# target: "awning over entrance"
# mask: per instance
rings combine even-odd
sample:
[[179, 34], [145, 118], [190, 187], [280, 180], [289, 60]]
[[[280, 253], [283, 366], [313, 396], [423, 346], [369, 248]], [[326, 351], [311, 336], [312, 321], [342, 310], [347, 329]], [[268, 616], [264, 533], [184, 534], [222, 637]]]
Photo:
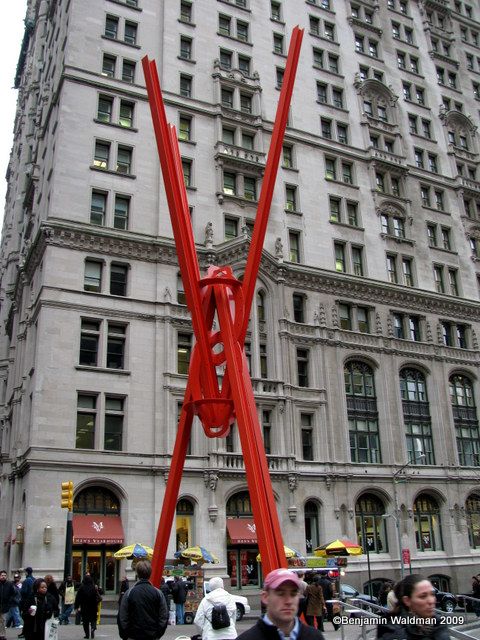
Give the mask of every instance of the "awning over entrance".
[[240, 518], [236, 519], [227, 519], [226, 523], [227, 527], [227, 531], [231, 544], [257, 544], [256, 526], [253, 519], [249, 518]]
[[124, 533], [122, 523], [120, 516], [84, 515], [73, 515], [73, 544], [124, 544]]

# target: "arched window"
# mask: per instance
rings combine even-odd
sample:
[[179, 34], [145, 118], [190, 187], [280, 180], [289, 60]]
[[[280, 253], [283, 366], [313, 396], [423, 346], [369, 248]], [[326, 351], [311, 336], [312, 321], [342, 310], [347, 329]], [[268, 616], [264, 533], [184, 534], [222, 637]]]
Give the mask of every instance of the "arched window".
[[378, 418], [373, 371], [371, 367], [362, 362], [350, 361], [344, 367], [345, 392], [347, 397], [347, 408], [349, 428], [351, 462], [368, 463], [381, 463], [381, 455], [378, 428]]
[[195, 508], [193, 502], [187, 498], [182, 498], [177, 502], [176, 513], [176, 549], [179, 550], [185, 549], [193, 545], [193, 532]]
[[443, 549], [443, 542], [441, 528], [440, 508], [436, 500], [427, 494], [420, 494], [415, 501], [414, 506], [414, 516], [416, 544], [417, 549], [421, 551], [435, 551]]
[[408, 459], [411, 464], [435, 464], [431, 423], [425, 376], [421, 371], [411, 368], [403, 368], [400, 373], [400, 387], [406, 436]]
[[384, 506], [381, 500], [376, 496], [367, 492], [359, 498], [355, 506], [357, 539], [359, 543], [365, 551], [368, 549], [369, 553], [373, 553], [388, 552], [388, 547], [386, 533], [386, 526], [385, 519], [381, 516], [386, 513]]
[[258, 291], [257, 294], [257, 314], [259, 322], [261, 322], [265, 321], [266, 317], [265, 302], [265, 295], [263, 291]]
[[73, 505], [73, 512], [80, 514], [99, 514], [106, 515], [111, 514], [120, 515], [120, 502], [113, 492], [109, 489], [102, 487], [88, 487], [83, 490], [75, 497]]
[[247, 491], [243, 491], [233, 495], [227, 502], [226, 507], [226, 513], [227, 517], [252, 517], [253, 514], [251, 504], [249, 493]]
[[476, 549], [480, 548], [480, 494], [471, 494], [467, 499], [465, 505], [466, 517], [468, 530], [469, 542], [471, 548]]
[[480, 445], [479, 440], [480, 434], [473, 392], [473, 387], [471, 381], [464, 375], [457, 374], [450, 377], [449, 385], [456, 435], [459, 462], [461, 466], [480, 466]]
[[319, 508], [317, 502], [310, 500], [305, 503], [304, 511], [305, 531], [305, 541], [307, 554], [312, 554], [314, 549], [319, 546]]

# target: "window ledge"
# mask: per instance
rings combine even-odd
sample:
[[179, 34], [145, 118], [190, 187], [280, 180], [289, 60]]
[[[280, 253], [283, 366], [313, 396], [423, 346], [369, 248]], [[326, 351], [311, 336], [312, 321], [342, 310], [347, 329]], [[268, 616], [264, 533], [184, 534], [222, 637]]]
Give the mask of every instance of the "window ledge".
[[340, 79], [345, 79], [345, 76], [341, 74], [338, 72], [333, 71], [320, 65], [313, 63], [312, 66], [313, 68], [333, 76]]
[[124, 376], [128, 376], [131, 375], [131, 371], [123, 369], [117, 369], [101, 367], [82, 365], [75, 365], [75, 369], [79, 371], [92, 371], [100, 373], [106, 373]]
[[[456, 93], [459, 95], [463, 96], [463, 95], [462, 91], [456, 88], [452, 87], [447, 84], [443, 84], [437, 81], [438, 87], [439, 85], [442, 89], [447, 89]], [[480, 99], [480, 98], [477, 98], [477, 100]]]
[[359, 186], [354, 184], [334, 179], [330, 178], [329, 178], [325, 176], [325, 180], [329, 183], [334, 183], [339, 185], [343, 185], [357, 190], [359, 189]]
[[400, 67], [397, 65], [398, 70], [402, 72], [406, 73], [415, 77], [416, 78], [420, 79], [425, 80], [425, 77], [421, 74], [413, 71], [407, 68]]
[[279, 25], [285, 26], [286, 24], [283, 20], [279, 20], [275, 18], [271, 17], [270, 18], [271, 22], [272, 22]]
[[180, 138], [178, 138], [178, 142], [181, 143], [187, 144], [192, 146], [196, 146], [197, 144], [197, 142], [192, 140], [184, 140]]
[[117, 176], [132, 179], [136, 179], [136, 175], [132, 174], [121, 173], [113, 170], [105, 169], [100, 168], [93, 165], [90, 165], [90, 169], [94, 171], [96, 171], [110, 175], [114, 175]]
[[338, 41], [327, 38], [311, 31], [309, 31], [309, 35], [310, 35], [321, 41], [326, 42], [327, 42], [338, 47], [340, 47], [340, 43]]
[[335, 109], [344, 113], [348, 114], [351, 112], [344, 107], [340, 107], [328, 102], [325, 102], [317, 99], [316, 102], [321, 105], [325, 107], [329, 107]]
[[240, 6], [234, 2], [233, 2], [229, 0], [216, 0], [223, 3], [227, 5], [232, 8], [238, 9], [247, 13], [251, 13], [251, 9], [247, 8], [249, 7], [244, 7]]
[[196, 23], [179, 18], [178, 21], [179, 22], [184, 25], [187, 25], [192, 27], [196, 27]]
[[284, 208], [286, 209], [284, 209], [285, 213], [286, 213], [297, 216], [302, 216], [303, 214], [301, 211], [297, 210], [292, 210]]
[[102, 34], [102, 38], [107, 40], [108, 41], [117, 43], [134, 49], [141, 50], [141, 46], [137, 44], [132, 44], [120, 39], [110, 37], [104, 34]]
[[438, 144], [438, 142], [432, 138], [427, 137], [422, 135], [418, 133], [410, 132], [411, 135], [422, 140], [428, 141], [434, 144]]
[[293, 167], [289, 166], [291, 167], [282, 164], [281, 167], [281, 168], [285, 170], [290, 171], [297, 173], [299, 173], [299, 170], [297, 168]]
[[407, 244], [413, 246], [415, 245], [415, 241], [411, 239], [403, 237], [396, 236], [392, 234], [381, 233], [380, 235], [383, 239], [390, 240], [391, 240], [399, 244], [403, 244], [401, 243]]
[[433, 246], [429, 245], [429, 248], [432, 249], [446, 253], [452, 255], [458, 255], [458, 252], [455, 251], [451, 249], [446, 249], [442, 247], [438, 246]]
[[367, 53], [363, 51], [358, 51], [360, 50], [355, 49], [355, 53], [356, 53], [370, 60], [373, 60], [380, 63], [385, 64], [385, 61], [381, 58], [370, 55]]
[[134, 11], [141, 12], [143, 11], [141, 7], [135, 6], [130, 5], [125, 2], [121, 0], [107, 0], [109, 1], [120, 6], [125, 7]]
[[329, 223], [336, 226], [340, 226], [345, 228], [352, 229], [363, 232], [366, 230], [362, 227], [351, 225], [347, 223], [341, 222], [342, 221], [329, 220]]
[[433, 212], [439, 213], [445, 215], [451, 216], [451, 213], [450, 213], [446, 211], [429, 206], [423, 205], [422, 203], [422, 208], [426, 209]]
[[328, 13], [333, 16], [336, 16], [335, 11], [329, 8], [324, 7], [320, 5], [314, 0], [306, 0], [306, 4], [307, 4], [313, 8], [316, 8], [326, 13]]
[[273, 54], [283, 58], [285, 59], [287, 58], [287, 54], [278, 51], [272, 50], [272, 52]]
[[178, 57], [177, 55], [177, 59], [183, 62], [188, 63], [192, 65], [196, 65], [196, 60], [194, 60], [190, 58], [186, 58], [179, 55]]
[[217, 35], [228, 39], [238, 43], [241, 43], [250, 47], [253, 47], [253, 43], [249, 41], [243, 40], [231, 35], [225, 34], [219, 31], [217, 31]]
[[118, 129], [132, 132], [137, 133], [139, 129], [132, 127], [126, 127], [118, 123], [112, 122], [107, 122], [97, 119], [99, 118], [94, 118], [94, 122], [98, 124], [109, 126], [114, 128], [118, 128]]
[[188, 191], [195, 192], [197, 191], [197, 187], [189, 185], [185, 185], [186, 190]]
[[432, 109], [428, 106], [424, 104], [422, 104], [414, 100], [410, 99], [404, 98], [404, 101], [410, 104], [415, 105], [424, 109], [425, 109], [430, 112], [431, 110]]

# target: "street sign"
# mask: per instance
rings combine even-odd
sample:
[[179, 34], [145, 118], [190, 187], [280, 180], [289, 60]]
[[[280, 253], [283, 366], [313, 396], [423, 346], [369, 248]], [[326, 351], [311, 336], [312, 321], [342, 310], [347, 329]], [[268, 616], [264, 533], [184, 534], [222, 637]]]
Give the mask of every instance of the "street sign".
[[402, 549], [402, 556], [403, 564], [406, 565], [410, 565], [410, 549]]

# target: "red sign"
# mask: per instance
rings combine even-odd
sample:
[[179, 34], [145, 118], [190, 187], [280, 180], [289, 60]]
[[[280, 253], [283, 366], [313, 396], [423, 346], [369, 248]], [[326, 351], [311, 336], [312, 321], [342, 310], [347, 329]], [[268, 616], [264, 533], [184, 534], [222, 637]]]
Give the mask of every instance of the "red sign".
[[410, 555], [410, 550], [408, 549], [402, 549], [402, 556], [403, 564], [406, 565], [410, 565], [410, 560], [411, 562]]

